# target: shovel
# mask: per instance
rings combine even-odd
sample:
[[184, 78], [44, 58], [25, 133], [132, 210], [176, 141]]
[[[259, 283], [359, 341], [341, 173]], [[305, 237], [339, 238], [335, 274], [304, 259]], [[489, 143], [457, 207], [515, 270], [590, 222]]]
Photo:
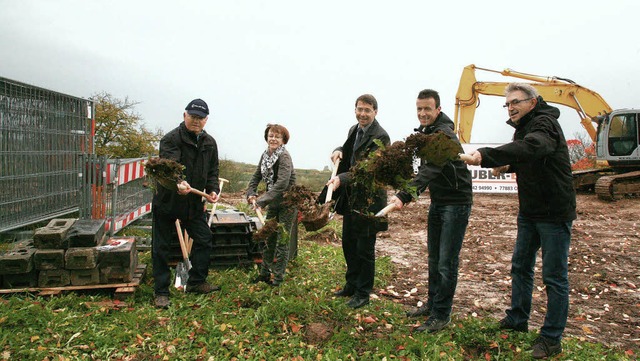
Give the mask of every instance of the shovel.
[[258, 208], [255, 201], [252, 202], [252, 203], [255, 209], [256, 213], [258, 217], [258, 218], [264, 227], [265, 224], [265, 220], [259, 207]]
[[[332, 194], [334, 190], [334, 186], [332, 182], [327, 188], [327, 195], [326, 193], [325, 203], [326, 203], [330, 202], [332, 198]], [[340, 164], [340, 158], [337, 158], [335, 162], [334, 163], [332, 173], [330, 179], [331, 179], [336, 176], [339, 164]], [[330, 220], [333, 216], [333, 211], [330, 215]]]
[[381, 210], [375, 214], [375, 217], [383, 217], [387, 215], [388, 213], [397, 209], [395, 203], [390, 203]]
[[176, 266], [176, 274], [175, 287], [178, 288], [182, 287], [184, 291], [186, 287], [189, 275], [188, 273], [191, 268], [191, 263], [189, 259], [189, 253], [185, 239], [180, 225], [180, 221], [176, 220], [175, 224], [182, 253], [183, 257], [183, 261], [179, 262]]
[[[211, 227], [211, 226], [218, 201], [217, 202], [217, 199], [215, 203], [213, 203], [210, 215], [208, 221], [208, 226]], [[218, 197], [220, 197], [221, 192], [222, 194], [222, 189], [225, 182], [229, 182], [228, 180], [223, 178], [219, 178], [219, 190]]]

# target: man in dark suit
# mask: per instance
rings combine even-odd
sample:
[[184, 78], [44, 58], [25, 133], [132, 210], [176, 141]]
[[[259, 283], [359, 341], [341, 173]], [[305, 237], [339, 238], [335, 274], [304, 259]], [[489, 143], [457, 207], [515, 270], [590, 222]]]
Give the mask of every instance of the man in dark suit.
[[351, 297], [347, 303], [348, 307], [359, 308], [369, 303], [369, 295], [373, 289], [375, 270], [375, 249], [376, 233], [380, 230], [376, 221], [366, 213], [375, 214], [386, 205], [386, 191], [382, 189], [376, 191], [374, 195], [363, 194], [355, 191], [350, 168], [362, 160], [366, 159], [370, 153], [377, 150], [378, 146], [374, 141], [379, 139], [386, 147], [390, 142], [389, 136], [376, 119], [378, 107], [376, 98], [368, 93], [357, 98], [355, 105], [355, 113], [358, 124], [352, 126], [349, 131], [347, 139], [344, 144], [333, 151], [331, 158], [335, 165], [336, 159], [341, 159], [336, 176], [331, 178], [327, 184], [334, 187], [333, 199], [336, 200], [336, 212], [343, 216], [342, 246], [347, 268], [345, 277], [347, 282], [342, 289], [333, 293], [337, 296]]

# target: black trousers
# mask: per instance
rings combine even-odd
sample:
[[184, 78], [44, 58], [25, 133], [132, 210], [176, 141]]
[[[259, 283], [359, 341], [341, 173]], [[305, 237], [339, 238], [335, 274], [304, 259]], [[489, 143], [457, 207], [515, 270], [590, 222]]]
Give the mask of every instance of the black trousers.
[[368, 298], [373, 289], [375, 274], [375, 249], [376, 235], [377, 231], [374, 222], [367, 221], [360, 216], [348, 214], [343, 216], [343, 227], [342, 246], [345, 259], [347, 266], [347, 270], [345, 275], [346, 281], [345, 289], [354, 291], [355, 296], [364, 298]]
[[[176, 219], [153, 211], [152, 228], [152, 254], [154, 285], [154, 290], [156, 295], [169, 295], [169, 289], [171, 282], [171, 271], [168, 264], [170, 253], [170, 246], [176, 238], [175, 223]], [[182, 220], [181, 223], [182, 228], [187, 230], [188, 234], [193, 240], [190, 259], [192, 267], [189, 273], [188, 286], [201, 284], [206, 281], [208, 273], [212, 248], [212, 233], [207, 224], [205, 212], [203, 215], [190, 220]]]

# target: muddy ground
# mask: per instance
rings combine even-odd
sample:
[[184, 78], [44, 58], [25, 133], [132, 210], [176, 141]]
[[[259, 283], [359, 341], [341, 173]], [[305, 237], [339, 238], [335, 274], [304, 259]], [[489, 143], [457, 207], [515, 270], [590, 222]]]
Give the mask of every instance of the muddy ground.
[[[612, 346], [637, 349], [640, 344], [640, 235], [640, 199], [625, 199], [610, 203], [601, 201], [593, 194], [579, 194], [577, 199], [578, 219], [574, 222], [569, 259], [570, 311], [565, 335], [603, 343]], [[517, 195], [476, 194], [469, 224], [460, 257], [459, 281], [454, 303], [454, 313], [460, 316], [470, 316], [502, 318], [510, 302], [510, 261], [516, 234], [516, 217], [518, 210]], [[424, 300], [427, 290], [427, 261], [426, 224], [429, 195], [423, 195], [418, 202], [409, 205], [401, 211], [390, 214], [390, 227], [388, 232], [380, 233], [377, 245], [377, 254], [391, 257], [397, 271], [391, 284], [398, 296], [382, 291], [384, 296], [392, 296], [408, 306], [415, 306], [419, 300]], [[538, 256], [530, 328], [540, 329], [546, 308], [546, 296], [540, 274], [542, 263]], [[419, 289], [416, 293], [410, 293], [413, 288]]]
[[[578, 194], [578, 218], [573, 225], [569, 264], [570, 298], [570, 313], [565, 335], [589, 341], [599, 342], [610, 346], [637, 350], [640, 345], [640, 199], [625, 199], [610, 203], [601, 201], [593, 194]], [[460, 256], [459, 282], [454, 302], [454, 317], [477, 317], [501, 319], [510, 303], [510, 261], [516, 234], [516, 219], [518, 204], [517, 195], [476, 194], [469, 224]], [[388, 298], [405, 305], [408, 310], [426, 299], [427, 288], [427, 211], [430, 201], [427, 193], [417, 202], [389, 215], [389, 230], [379, 234], [376, 248], [378, 256], [389, 256], [395, 266], [395, 276], [384, 289], [375, 289], [377, 296]], [[540, 275], [541, 262], [538, 256], [530, 329], [539, 329], [543, 321], [546, 305], [546, 296]], [[223, 200], [233, 204], [241, 199], [241, 194], [223, 196]]]

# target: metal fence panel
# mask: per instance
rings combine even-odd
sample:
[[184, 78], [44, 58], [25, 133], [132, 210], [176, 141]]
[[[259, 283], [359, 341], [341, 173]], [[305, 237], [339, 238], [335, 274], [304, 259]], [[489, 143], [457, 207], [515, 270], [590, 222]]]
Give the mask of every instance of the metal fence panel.
[[92, 101], [67, 95], [0, 77], [0, 232], [16, 228], [74, 212], [78, 210], [80, 182], [79, 175], [83, 173], [84, 162], [82, 156], [92, 152], [92, 117], [94, 106]]

